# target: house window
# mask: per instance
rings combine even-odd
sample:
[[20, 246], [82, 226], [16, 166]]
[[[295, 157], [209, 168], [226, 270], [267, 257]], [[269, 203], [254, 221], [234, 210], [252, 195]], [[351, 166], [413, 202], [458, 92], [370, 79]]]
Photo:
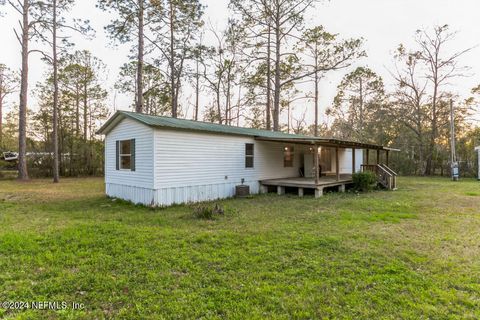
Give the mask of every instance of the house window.
[[253, 168], [254, 166], [254, 144], [250, 143], [246, 143], [248, 144], [245, 144], [245, 168]]
[[126, 170], [135, 171], [135, 139], [128, 140], [124, 140], [118, 141], [116, 147], [117, 151], [116, 164], [117, 170]]
[[294, 155], [294, 147], [292, 146], [286, 146], [288, 147], [284, 147], [284, 167], [293, 167]]

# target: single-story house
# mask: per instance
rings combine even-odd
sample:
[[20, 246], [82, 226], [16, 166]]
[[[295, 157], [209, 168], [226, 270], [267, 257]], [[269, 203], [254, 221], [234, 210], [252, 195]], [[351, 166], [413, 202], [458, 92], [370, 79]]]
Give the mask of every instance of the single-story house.
[[[246, 128], [122, 111], [117, 111], [101, 128], [97, 133], [105, 135], [105, 182], [107, 195], [143, 204], [157, 206], [204, 201], [230, 197], [235, 195], [236, 186], [248, 185], [251, 193], [265, 192], [273, 188], [280, 194], [284, 193], [286, 188], [298, 188], [299, 195], [303, 195], [305, 189], [313, 189], [316, 196], [321, 196], [324, 188], [337, 186], [340, 191], [345, 191], [345, 185], [352, 182], [352, 173], [362, 170], [374, 170], [384, 180], [389, 177], [388, 187], [394, 188], [393, 172], [388, 167], [388, 156], [391, 149], [377, 145]], [[377, 150], [376, 164], [369, 164], [370, 150]], [[383, 156], [385, 163], [379, 163]]]

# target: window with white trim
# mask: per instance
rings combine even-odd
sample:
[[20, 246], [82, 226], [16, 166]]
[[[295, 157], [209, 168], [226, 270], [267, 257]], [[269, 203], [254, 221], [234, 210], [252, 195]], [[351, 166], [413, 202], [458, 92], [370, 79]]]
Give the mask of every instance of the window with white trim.
[[135, 171], [135, 139], [128, 140], [122, 140], [116, 141], [116, 170], [126, 170]]
[[253, 168], [254, 166], [254, 144], [250, 143], [246, 143], [245, 146], [245, 168]]

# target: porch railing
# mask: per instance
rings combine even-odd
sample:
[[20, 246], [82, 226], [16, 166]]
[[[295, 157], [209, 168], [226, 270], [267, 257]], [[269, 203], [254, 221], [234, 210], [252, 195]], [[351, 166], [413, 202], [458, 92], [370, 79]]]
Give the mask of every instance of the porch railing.
[[377, 164], [373, 165], [367, 164], [369, 165], [362, 165], [361, 167], [363, 172], [369, 171], [374, 173], [377, 177], [378, 183], [384, 187], [390, 190], [395, 190], [397, 187], [396, 179], [397, 175], [393, 170], [384, 164]]

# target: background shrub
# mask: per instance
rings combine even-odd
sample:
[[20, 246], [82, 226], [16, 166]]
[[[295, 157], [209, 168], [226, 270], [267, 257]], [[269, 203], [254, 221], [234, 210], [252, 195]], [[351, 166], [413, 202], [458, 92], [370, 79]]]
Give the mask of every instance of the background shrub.
[[9, 161], [1, 160], [0, 158], [0, 170], [16, 170], [17, 166], [17, 165], [16, 161]]
[[366, 172], [362, 172], [354, 173], [352, 176], [354, 187], [354, 189], [358, 191], [367, 192], [372, 190], [376, 187], [377, 183], [377, 178], [375, 173], [368, 171], [364, 171]]

